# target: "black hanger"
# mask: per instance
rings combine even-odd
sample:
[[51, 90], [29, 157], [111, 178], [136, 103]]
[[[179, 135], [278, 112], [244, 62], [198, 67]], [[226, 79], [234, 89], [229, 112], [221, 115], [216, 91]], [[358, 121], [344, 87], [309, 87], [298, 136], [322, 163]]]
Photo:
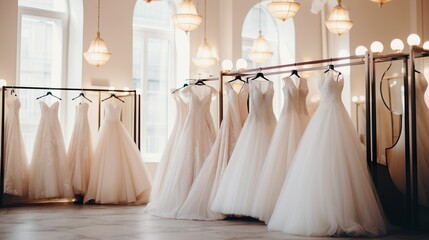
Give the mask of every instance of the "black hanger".
[[51, 91], [49, 91], [44, 95], [40, 96], [36, 98], [36, 100], [40, 100], [39, 99], [47, 96], [51, 96], [61, 101], [63, 100], [59, 97], [54, 95], [53, 95]]
[[189, 86], [188, 83], [185, 83], [183, 86], [176, 89], [171, 92], [174, 93], [181, 89], [182, 89]]
[[243, 80], [241, 77], [241, 75], [236, 75], [235, 78], [227, 82], [229, 83], [233, 82], [239, 80], [237, 81], [241, 81], [245, 83], [246, 83], [246, 80]]
[[258, 78], [261, 78], [265, 80], [270, 81], [270, 80], [266, 78], [262, 72], [258, 72], [255, 77], [250, 80], [254, 80]]
[[80, 97], [82, 97], [88, 101], [92, 103], [92, 100], [91, 100], [85, 96], [83, 92], [82, 91], [79, 95], [73, 98], [72, 97], [72, 101]]
[[339, 71], [335, 70], [335, 66], [333, 64], [329, 64], [328, 67], [328, 69], [323, 73], [326, 73], [330, 71], [334, 71], [335, 72], [339, 74], [337, 75], [339, 75], [343, 74]]
[[110, 96], [102, 100], [102, 102], [109, 99], [113, 97], [114, 98], [115, 98], [120, 101], [124, 103], [125, 102], [114, 94], [112, 93]]
[[414, 73], [415, 71], [416, 73], [421, 74], [421, 72], [416, 69], [414, 69]]
[[296, 77], [301, 78], [298, 73], [298, 71], [294, 69], [293, 71], [292, 69], [290, 76], [291, 76], [295, 75]]
[[17, 95], [14, 89], [11, 89], [10, 94], [10, 95], [14, 94], [16, 97]]
[[207, 85], [205, 84], [203, 79], [198, 79], [196, 83], [193, 85]]

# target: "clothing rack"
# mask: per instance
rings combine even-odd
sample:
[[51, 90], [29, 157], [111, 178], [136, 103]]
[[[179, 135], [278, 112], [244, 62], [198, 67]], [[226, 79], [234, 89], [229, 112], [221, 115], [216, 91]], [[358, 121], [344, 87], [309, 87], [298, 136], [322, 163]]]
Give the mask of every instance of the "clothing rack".
[[416, 79], [415, 77], [416, 73], [415, 60], [418, 58], [424, 58], [429, 57], [429, 51], [417, 46], [413, 46], [410, 52], [410, 68], [409, 72], [411, 73], [410, 84], [410, 93], [411, 109], [410, 113], [411, 121], [410, 128], [411, 126], [411, 163], [408, 169], [411, 168], [410, 194], [411, 201], [410, 199], [411, 222], [411, 226], [416, 229], [420, 228], [419, 227], [419, 222], [418, 199], [418, 174], [417, 170], [418, 166], [417, 159], [417, 124], [416, 119], [417, 115], [416, 104]]
[[[339, 67], [359, 65], [363, 65], [367, 66], [368, 60], [368, 56], [347, 56], [349, 57], [329, 58], [325, 59], [308, 61], [286, 64], [256, 68], [230, 72], [220, 72], [219, 93], [220, 102], [219, 109], [219, 123], [221, 123], [223, 116], [223, 84], [225, 77], [238, 76], [236, 75], [245, 76], [252, 76], [256, 73], [260, 72], [264, 72], [265, 76], [273, 75], [277, 75], [289, 73], [293, 70], [297, 70], [298, 72], [313, 71], [326, 69], [326, 67], [336, 62], [340, 62], [341, 63], [335, 64], [335, 67]], [[320, 65], [315, 67], [307, 67], [310, 65]], [[342, 64], [340, 61], [350, 61]], [[369, 76], [366, 76], [367, 80]], [[365, 97], [369, 97], [369, 95]]]
[[66, 91], [93, 92], [98, 92], [98, 128], [100, 127], [101, 113], [101, 92], [120, 93], [127, 93], [126, 96], [131, 95], [133, 96], [133, 103], [134, 107], [133, 116], [134, 127], [133, 132], [134, 142], [137, 143], [137, 137], [138, 137], [138, 148], [140, 149], [140, 121], [138, 126], [139, 128], [139, 132], [138, 136], [137, 135], [137, 119], [140, 120], [140, 108], [137, 111], [137, 102], [140, 107], [140, 95], [138, 97], [136, 90], [115, 90], [92, 88], [72, 88], [50, 87], [43, 87], [21, 86], [2, 86], [2, 98], [1, 111], [2, 115], [1, 124], [1, 171], [0, 179], [1, 181], [0, 188], [0, 208], [4, 206], [4, 188], [5, 166], [5, 147], [4, 143], [5, 139], [4, 133], [5, 129], [5, 98], [7, 89], [16, 90], [14, 89], [33, 90], [45, 90], [49, 91], [53, 90]]

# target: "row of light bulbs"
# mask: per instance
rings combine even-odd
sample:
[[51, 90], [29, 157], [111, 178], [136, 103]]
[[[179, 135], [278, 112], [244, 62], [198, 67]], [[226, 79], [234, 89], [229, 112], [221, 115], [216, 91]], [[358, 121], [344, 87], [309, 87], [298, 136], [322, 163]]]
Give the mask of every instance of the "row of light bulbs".
[[[402, 40], [401, 40], [397, 38], [391, 41], [390, 46], [393, 51], [397, 53], [398, 53], [402, 52], [404, 48], [404, 44]], [[421, 38], [418, 34], [412, 33], [414, 34], [410, 34], [407, 38], [407, 43], [410, 47], [415, 46], [419, 46], [421, 42]], [[370, 46], [370, 50], [374, 53], [379, 54], [383, 52], [384, 48], [383, 44], [379, 41], [374, 41]], [[355, 55], [360, 56], [361, 56], [365, 55], [368, 50], [365, 46], [359, 45], [361, 46], [356, 47], [355, 51]], [[429, 41], [425, 41], [423, 45], [423, 49], [428, 50], [429, 50]]]

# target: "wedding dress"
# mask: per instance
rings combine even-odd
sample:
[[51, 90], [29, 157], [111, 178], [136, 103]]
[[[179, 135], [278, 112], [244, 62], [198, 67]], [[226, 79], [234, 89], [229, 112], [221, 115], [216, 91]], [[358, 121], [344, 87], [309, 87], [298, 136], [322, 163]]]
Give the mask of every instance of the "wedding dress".
[[84, 198], [84, 203], [94, 199], [95, 203], [108, 204], [147, 203], [150, 194], [151, 184], [147, 171], [144, 165], [139, 151], [132, 138], [120, 120], [121, 113], [124, 103], [112, 98], [103, 104], [105, 116], [100, 128], [98, 142], [94, 154], [91, 166], [89, 183], [87, 192]]
[[172, 154], [168, 168], [164, 177], [164, 181], [158, 196], [157, 200], [152, 203], [149, 210], [152, 214], [163, 217], [175, 218], [178, 211], [185, 200], [193, 183], [209, 153], [215, 139], [215, 133], [213, 121], [210, 112], [210, 106], [212, 99], [212, 95], [216, 93], [215, 89], [207, 85], [191, 85], [181, 91], [188, 105], [188, 112], [183, 129], [175, 150]]
[[28, 196], [28, 164], [20, 124], [19, 110], [21, 106], [20, 101], [16, 95], [12, 94], [6, 98], [6, 102], [8, 109], [5, 121], [4, 133], [5, 151], [4, 157], [5, 161], [4, 168], [4, 193], [19, 196]]
[[250, 99], [250, 111], [245, 123], [239, 136], [229, 162], [221, 179], [211, 210], [215, 212], [220, 212], [226, 214], [233, 214], [250, 216], [252, 212], [252, 207], [253, 201], [256, 195], [255, 188], [257, 184], [270, 142], [276, 123], [276, 119], [273, 112], [272, 104], [274, 91], [272, 82], [263, 80], [253, 80], [249, 83]]
[[257, 186], [255, 198], [252, 209], [252, 216], [268, 223], [273, 211], [287, 174], [289, 168], [302, 135], [309, 120], [309, 115], [306, 106], [306, 97], [309, 92], [306, 79], [299, 79], [299, 87], [295, 86], [294, 82], [289, 76], [283, 79], [284, 85], [283, 90], [285, 102], [279, 120], [274, 132], [267, 155], [265, 160], [260, 179]]
[[71, 182], [73, 189], [74, 194], [84, 194], [86, 193], [89, 181], [90, 169], [90, 165], [92, 160], [93, 152], [91, 138], [91, 133], [88, 118], [88, 111], [89, 107], [88, 103], [81, 103], [75, 106], [75, 121], [71, 139], [69, 144], [68, 153], [67, 151], [68, 168], [70, 172]]
[[[428, 85], [427, 81], [422, 74], [418, 74], [415, 79], [416, 93], [416, 111], [417, 143], [417, 174], [418, 200], [419, 204], [429, 207], [429, 124], [429, 110], [424, 98]], [[391, 158], [388, 162], [388, 170], [395, 185], [404, 195], [406, 191], [405, 183], [406, 184], [405, 174], [406, 170], [405, 165], [405, 144], [404, 129], [405, 125], [403, 119], [402, 124], [402, 131], [397, 144], [390, 150], [392, 151]]]
[[228, 108], [221, 125], [219, 133], [211, 150], [192, 186], [185, 201], [177, 214], [177, 218], [184, 219], [210, 220], [223, 219], [224, 215], [218, 212], [214, 212], [210, 208], [218, 187], [220, 179], [226, 167], [245, 119], [247, 115], [248, 84], [244, 82], [237, 94], [230, 83], [225, 83], [225, 87], [227, 92]]
[[370, 175], [367, 166], [364, 147], [360, 142], [352, 122], [341, 100], [341, 94], [344, 83], [343, 77], [334, 71], [329, 71], [322, 76], [318, 84], [321, 92], [321, 101], [316, 111], [312, 117], [301, 139], [287, 177], [268, 225], [269, 229], [283, 232], [294, 235], [317, 236], [347, 235], [356, 236], [378, 236], [386, 233], [386, 225], [383, 212]]
[[69, 177], [69, 173], [66, 162], [66, 153], [64, 141], [60, 124], [58, 117], [59, 106], [59, 102], [56, 102], [49, 106], [44, 102], [40, 102], [41, 115], [35, 140], [29, 174], [29, 194], [30, 198], [38, 199], [43, 198], [54, 198], [73, 197], [73, 193]]
[[180, 93], [180, 89], [171, 94], [176, 104], [176, 120], [172, 131], [165, 148], [160, 161], [157, 167], [156, 174], [153, 182], [152, 189], [150, 197], [150, 202], [156, 201], [157, 198], [162, 186], [167, 169], [170, 163], [170, 159], [172, 158], [172, 154], [174, 154], [174, 150], [179, 140], [179, 138], [182, 132], [186, 117], [187, 113], [187, 104], [182, 100]]

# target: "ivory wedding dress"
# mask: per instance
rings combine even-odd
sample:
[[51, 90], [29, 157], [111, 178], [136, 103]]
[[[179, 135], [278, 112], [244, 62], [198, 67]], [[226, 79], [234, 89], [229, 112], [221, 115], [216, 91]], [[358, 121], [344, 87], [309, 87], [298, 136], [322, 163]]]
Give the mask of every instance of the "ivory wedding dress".
[[220, 179], [227, 165], [237, 139], [247, 115], [248, 84], [244, 82], [237, 94], [230, 83], [225, 83], [225, 87], [227, 92], [228, 108], [221, 125], [219, 133], [211, 150], [192, 186], [186, 199], [176, 217], [182, 219], [211, 220], [223, 219], [224, 215], [218, 212], [215, 212], [210, 209], [219, 184]]
[[30, 168], [29, 181], [29, 194], [30, 198], [38, 199], [43, 198], [54, 198], [73, 197], [73, 194], [66, 162], [66, 151], [60, 123], [58, 118], [59, 102], [56, 102], [49, 106], [44, 102], [40, 102], [41, 116], [35, 140]]
[[75, 106], [75, 121], [71, 139], [69, 145], [68, 151], [67, 152], [68, 168], [70, 172], [70, 176], [74, 194], [84, 194], [86, 193], [89, 181], [90, 169], [93, 153], [91, 138], [91, 132], [88, 119], [88, 111], [89, 107], [88, 103], [81, 103]]
[[170, 163], [170, 160], [177, 144], [180, 136], [182, 132], [186, 117], [187, 113], [187, 104], [183, 100], [180, 94], [180, 89], [171, 94], [176, 104], [176, 120], [172, 131], [165, 148], [157, 169], [155, 177], [153, 182], [152, 189], [150, 197], [150, 202], [156, 201], [162, 186], [166, 172]]
[[341, 100], [341, 94], [344, 83], [343, 77], [334, 71], [329, 71], [322, 76], [319, 82], [319, 88], [321, 92], [321, 102], [311, 119], [302, 137], [287, 177], [268, 225], [269, 229], [283, 232], [294, 235], [317, 236], [347, 235], [354, 236], [378, 236], [386, 233], [386, 225], [383, 212], [370, 175], [367, 166], [364, 147], [360, 142], [352, 122]]
[[5, 169], [4, 178], [4, 193], [19, 196], [28, 196], [28, 164], [20, 124], [19, 110], [21, 105], [20, 101], [16, 95], [12, 94], [7, 97], [6, 102], [8, 109], [5, 121], [4, 135], [5, 143], [4, 145], [5, 149], [4, 160], [5, 158], [4, 171]]
[[252, 212], [252, 207], [253, 201], [256, 195], [255, 187], [259, 178], [269, 145], [276, 123], [276, 119], [273, 112], [272, 104], [274, 91], [272, 82], [263, 80], [253, 80], [249, 83], [250, 99], [250, 111], [245, 123], [239, 136], [229, 162], [221, 179], [211, 210], [215, 212], [220, 212], [226, 214], [233, 214], [250, 216]]
[[94, 199], [95, 203], [108, 204], [147, 203], [151, 188], [151, 182], [147, 171], [144, 165], [138, 148], [125, 127], [120, 120], [121, 113], [124, 103], [113, 98], [103, 104], [105, 116], [100, 128], [98, 141], [91, 166], [89, 183], [87, 192], [84, 198], [84, 203]]
[[163, 217], [175, 218], [178, 211], [185, 200], [193, 183], [209, 153], [215, 139], [215, 133], [213, 121], [210, 112], [210, 106], [212, 99], [212, 95], [216, 93], [215, 89], [207, 85], [191, 85], [181, 91], [189, 109], [183, 129], [183, 131], [178, 141], [176, 148], [170, 160], [170, 163], [166, 172], [161, 190], [157, 199], [151, 205], [149, 210], [152, 214]]
[[260, 179], [257, 184], [256, 193], [252, 209], [252, 216], [268, 223], [276, 203], [289, 169], [302, 135], [309, 120], [309, 115], [306, 106], [306, 98], [309, 92], [306, 79], [300, 78], [298, 87], [289, 76], [283, 79], [284, 84], [283, 91], [285, 102], [279, 120], [274, 132], [267, 155], [265, 160]]

